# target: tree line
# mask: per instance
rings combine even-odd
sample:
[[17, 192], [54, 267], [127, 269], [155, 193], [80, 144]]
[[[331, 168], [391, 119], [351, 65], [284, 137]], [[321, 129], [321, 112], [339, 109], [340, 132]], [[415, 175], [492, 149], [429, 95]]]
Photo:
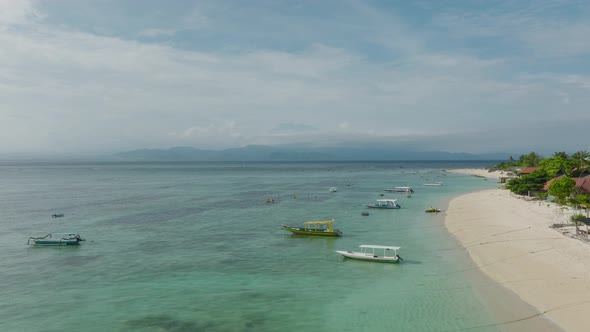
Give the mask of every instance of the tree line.
[[[511, 170], [516, 168], [533, 167], [539, 167], [537, 171], [510, 180], [507, 184], [508, 189], [517, 194], [524, 195], [533, 193], [540, 198], [545, 198], [549, 195], [553, 195], [558, 203], [564, 204], [568, 203], [576, 205], [584, 204], [586, 205], [590, 204], [590, 194], [587, 193], [576, 187], [574, 178], [585, 171], [590, 171], [590, 152], [584, 151], [579, 151], [569, 155], [565, 152], [555, 152], [552, 157], [545, 158], [541, 155], [534, 152], [525, 155], [521, 155], [517, 160], [511, 157], [508, 161], [496, 165], [496, 169]], [[547, 192], [540, 192], [548, 181], [554, 178], [561, 170], [565, 175], [554, 180], [550, 185]]]

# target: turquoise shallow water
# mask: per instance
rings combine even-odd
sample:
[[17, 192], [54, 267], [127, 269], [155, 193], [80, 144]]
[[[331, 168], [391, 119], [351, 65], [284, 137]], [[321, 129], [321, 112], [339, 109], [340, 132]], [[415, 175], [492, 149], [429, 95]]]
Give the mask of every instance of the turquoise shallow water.
[[[439, 331], [452, 331], [498, 323], [476, 290], [479, 282], [459, 271], [472, 268], [472, 263], [445, 229], [441, 215], [428, 215], [422, 211], [431, 206], [442, 206], [452, 196], [471, 191], [496, 187], [495, 181], [447, 173], [444, 168], [481, 166], [469, 163], [363, 163], [189, 164], [0, 164], [0, 249], [0, 331]], [[354, 249], [361, 244], [399, 245], [404, 262], [398, 265], [343, 260], [333, 250]], [[281, 224], [299, 225], [305, 221], [333, 218], [345, 236], [336, 239], [293, 236], [279, 228]], [[25, 246], [26, 238], [59, 231], [77, 231], [88, 240], [81, 247], [43, 248]], [[381, 194], [399, 199], [400, 210], [367, 210], [364, 204], [373, 203]], [[409, 185], [417, 191], [411, 196], [383, 192], [384, 188]], [[423, 187], [423, 183], [444, 182], [442, 187]], [[50, 214], [63, 212], [66, 217], [53, 219]], [[477, 331], [499, 331], [493, 325]], [[264, 203], [267, 198], [276, 199], [274, 204]], [[333, 186], [339, 187], [334, 194], [327, 189]], [[365, 211], [371, 212], [367, 218], [360, 215]]]

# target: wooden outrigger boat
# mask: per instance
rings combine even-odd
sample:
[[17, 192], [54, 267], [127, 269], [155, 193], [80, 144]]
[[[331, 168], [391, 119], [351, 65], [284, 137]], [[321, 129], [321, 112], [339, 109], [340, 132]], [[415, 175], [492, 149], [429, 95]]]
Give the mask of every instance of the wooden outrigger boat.
[[400, 205], [396, 203], [397, 199], [378, 199], [375, 204], [370, 204], [366, 206], [369, 208], [390, 209], [398, 209], [402, 207]]
[[337, 229], [333, 229], [332, 225], [335, 221], [335, 219], [324, 221], [308, 221], [303, 223], [303, 227], [296, 227], [292, 226], [282, 225], [282, 228], [293, 233], [295, 235], [300, 235], [323, 236], [334, 236], [332, 237], [342, 236], [342, 232]]
[[436, 213], [441, 212], [441, 209], [436, 208], [432, 207], [430, 208], [425, 210], [426, 213]]
[[80, 241], [85, 241], [85, 239], [82, 239], [78, 233], [50, 233], [42, 237], [29, 237], [27, 244], [31, 245], [50, 246], [63, 246], [80, 245]]
[[[400, 260], [404, 260], [396, 253], [401, 247], [392, 246], [370, 245], [360, 245], [361, 251], [343, 251], [337, 250], [336, 253], [340, 254], [344, 257], [354, 259], [380, 262], [399, 263]], [[383, 250], [383, 254], [379, 256], [380, 252], [376, 253], [375, 250]], [[388, 255], [387, 251], [393, 251], [394, 255]]]

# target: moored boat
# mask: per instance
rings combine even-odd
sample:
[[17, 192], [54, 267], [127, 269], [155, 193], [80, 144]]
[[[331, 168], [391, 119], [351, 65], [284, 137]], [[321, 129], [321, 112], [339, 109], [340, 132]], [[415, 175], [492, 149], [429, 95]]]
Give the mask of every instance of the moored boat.
[[435, 183], [427, 183], [423, 185], [425, 186], [441, 186], [444, 184], [441, 182], [437, 182]]
[[390, 209], [398, 209], [402, 207], [400, 205], [396, 203], [397, 199], [378, 199], [375, 204], [368, 204], [367, 207], [369, 208]]
[[430, 208], [425, 210], [426, 213], [436, 213], [441, 212], [441, 210], [437, 208], [431, 207]]
[[64, 214], [62, 213], [55, 213], [57, 214], [53, 214], [52, 217], [53, 218], [59, 218], [64, 217]]
[[85, 239], [82, 239], [78, 233], [50, 233], [42, 237], [29, 237], [27, 244], [31, 245], [50, 246], [61, 246], [80, 245], [80, 241], [85, 241]]
[[[401, 260], [403, 260], [396, 252], [402, 247], [393, 246], [371, 245], [360, 245], [361, 251], [344, 251], [338, 250], [335, 252], [347, 258], [362, 260], [381, 262], [397, 263]], [[388, 255], [388, 251], [393, 251], [393, 255]], [[376, 254], [375, 250], [379, 250]], [[381, 254], [381, 250], [383, 250], [382, 255]]]
[[411, 187], [407, 186], [402, 186], [404, 187], [396, 187], [389, 189], [385, 189], [386, 192], [405, 193], [413, 193], [414, 191]]
[[337, 191], [337, 187], [330, 187], [329, 190], [331, 192], [336, 192]]
[[323, 236], [334, 236], [332, 237], [342, 236], [342, 232], [340, 230], [332, 228], [332, 223], [334, 223], [335, 219], [324, 221], [308, 221], [303, 223], [303, 227], [299, 227], [283, 225], [282, 224], [282, 228], [293, 233], [295, 235], [300, 235]]

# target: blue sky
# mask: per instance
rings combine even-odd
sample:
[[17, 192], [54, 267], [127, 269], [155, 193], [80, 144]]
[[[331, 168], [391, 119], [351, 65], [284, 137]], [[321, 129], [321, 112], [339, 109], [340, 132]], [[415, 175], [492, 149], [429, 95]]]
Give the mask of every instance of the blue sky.
[[590, 1], [521, 0], [407, 1], [55, 1], [0, 0], [0, 153], [105, 153], [141, 148], [164, 148], [176, 146], [217, 149], [256, 144], [279, 144], [296, 143], [318, 145], [364, 143], [456, 152], [539, 152], [590, 150], [590, 110]]

